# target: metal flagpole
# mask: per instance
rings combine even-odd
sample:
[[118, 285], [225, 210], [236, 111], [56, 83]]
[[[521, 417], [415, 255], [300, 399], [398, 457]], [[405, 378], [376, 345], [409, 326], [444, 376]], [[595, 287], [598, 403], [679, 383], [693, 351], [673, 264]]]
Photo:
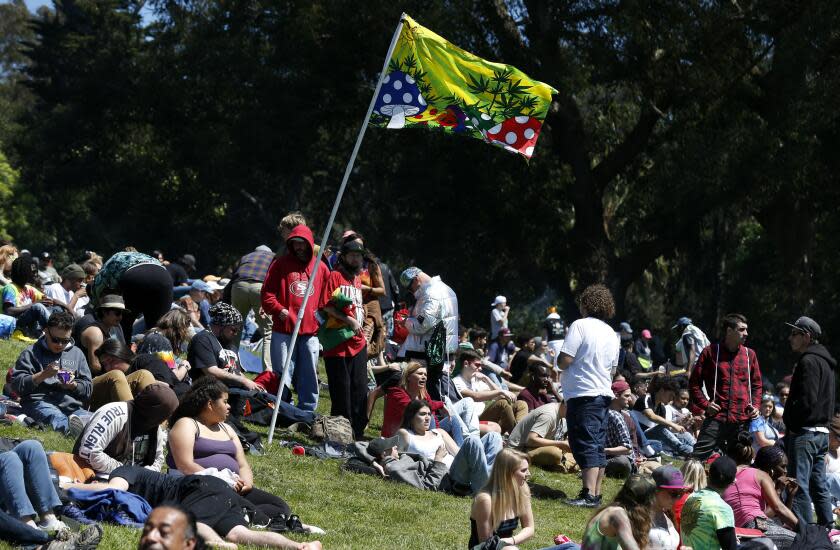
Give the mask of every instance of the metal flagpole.
[[[341, 201], [373, 110], [382, 85], [382, 81], [401, 32], [406, 15], [403, 13], [391, 41], [379, 79], [348, 163], [320, 244], [320, 248], [315, 261], [315, 269], [309, 279], [297, 317], [284, 363], [281, 379], [276, 397], [279, 403], [284, 388], [288, 383], [288, 371], [303, 317], [307, 303], [314, 286], [314, 282], [317, 277], [319, 263], [326, 248], [329, 236]], [[278, 414], [280, 408], [275, 405], [268, 433], [268, 444], [272, 443]]]

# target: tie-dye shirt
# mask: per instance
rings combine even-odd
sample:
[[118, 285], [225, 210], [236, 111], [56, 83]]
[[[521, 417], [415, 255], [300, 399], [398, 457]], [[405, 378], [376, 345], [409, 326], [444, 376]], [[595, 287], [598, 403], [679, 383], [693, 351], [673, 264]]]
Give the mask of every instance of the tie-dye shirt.
[[704, 489], [691, 495], [687, 500], [683, 508], [681, 516], [681, 528], [683, 544], [697, 550], [718, 550], [720, 546], [717, 536], [718, 530], [735, 526], [732, 508], [726, 503], [718, 493], [710, 489]]
[[4, 286], [2, 290], [2, 306], [4, 313], [8, 307], [21, 307], [42, 299], [44, 294], [30, 285], [26, 285], [22, 288], [12, 282]]

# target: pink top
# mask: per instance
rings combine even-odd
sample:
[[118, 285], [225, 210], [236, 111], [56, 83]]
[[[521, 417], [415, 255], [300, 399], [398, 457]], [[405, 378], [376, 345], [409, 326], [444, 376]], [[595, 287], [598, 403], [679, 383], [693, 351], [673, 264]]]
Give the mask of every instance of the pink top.
[[736, 527], [742, 527], [756, 517], [765, 517], [764, 509], [766, 505], [760, 484], [756, 477], [757, 469], [750, 467], [738, 470], [734, 483], [729, 486], [723, 494], [723, 500], [732, 507]]

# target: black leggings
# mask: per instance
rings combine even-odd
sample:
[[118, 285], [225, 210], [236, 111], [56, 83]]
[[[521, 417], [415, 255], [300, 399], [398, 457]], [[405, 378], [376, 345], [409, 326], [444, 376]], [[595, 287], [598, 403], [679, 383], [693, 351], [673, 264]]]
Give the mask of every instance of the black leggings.
[[152, 264], [140, 264], [125, 271], [119, 281], [119, 288], [129, 312], [124, 313], [121, 323], [126, 339], [130, 339], [133, 333], [133, 323], [142, 312], [147, 330], [155, 326], [162, 315], [170, 310], [173, 299], [173, 283], [171, 277], [163, 266]]
[[291, 510], [287, 503], [281, 498], [258, 488], [254, 488], [243, 497], [260, 511], [272, 518], [276, 518], [281, 514], [288, 518], [291, 514]]

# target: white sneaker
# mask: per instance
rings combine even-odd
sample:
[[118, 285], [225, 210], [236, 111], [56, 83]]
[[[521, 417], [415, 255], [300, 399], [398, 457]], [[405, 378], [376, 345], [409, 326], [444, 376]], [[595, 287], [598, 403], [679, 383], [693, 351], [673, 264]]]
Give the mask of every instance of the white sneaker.
[[74, 414], [69, 415], [69, 427], [68, 436], [75, 440], [82, 434], [90, 417], [91, 416], [86, 415], [82, 416]]
[[36, 525], [38, 529], [54, 535], [54, 537], [60, 540], [64, 540], [64, 535], [71, 533], [69, 527], [55, 516], [54, 516], [48, 520], [41, 519]]

